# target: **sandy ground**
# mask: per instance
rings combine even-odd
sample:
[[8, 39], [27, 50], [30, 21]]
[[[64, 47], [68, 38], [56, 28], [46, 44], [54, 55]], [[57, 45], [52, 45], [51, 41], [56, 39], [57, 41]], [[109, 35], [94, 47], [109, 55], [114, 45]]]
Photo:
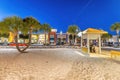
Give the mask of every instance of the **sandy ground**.
[[62, 49], [37, 49], [29, 50], [28, 49], [29, 53], [25, 53], [21, 54], [19, 53], [14, 49], [0, 49], [0, 80], [120, 80], [120, 62], [108, 59], [98, 58], [92, 57], [92, 58], [88, 56], [87, 57], [83, 54], [82, 54], [77, 50], [61, 48]]

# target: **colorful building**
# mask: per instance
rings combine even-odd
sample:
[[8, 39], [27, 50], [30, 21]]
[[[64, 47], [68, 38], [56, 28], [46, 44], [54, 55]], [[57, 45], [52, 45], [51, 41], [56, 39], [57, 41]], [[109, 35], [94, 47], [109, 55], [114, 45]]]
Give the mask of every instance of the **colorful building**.
[[[45, 34], [39, 34], [38, 44], [45, 44]], [[48, 38], [48, 32], [46, 35], [46, 43], [48, 44], [49, 43]]]
[[68, 37], [67, 33], [64, 33], [60, 34], [62, 33], [58, 33], [56, 34], [57, 38], [56, 36], [57, 40], [57, 44], [64, 44], [68, 43]]
[[52, 29], [48, 36], [49, 40], [49, 44], [52, 45], [56, 45], [56, 39], [57, 41], [56, 35], [57, 29]]
[[[31, 38], [34, 39], [35, 42], [32, 43], [42, 44], [45, 44], [45, 41], [46, 41], [47, 44], [49, 43], [48, 37], [48, 33], [45, 34], [43, 30], [41, 30], [37, 32], [32, 33], [34, 34], [34, 37]], [[45, 35], [46, 36], [46, 40], [45, 39]], [[36, 39], [35, 37], [36, 34]]]

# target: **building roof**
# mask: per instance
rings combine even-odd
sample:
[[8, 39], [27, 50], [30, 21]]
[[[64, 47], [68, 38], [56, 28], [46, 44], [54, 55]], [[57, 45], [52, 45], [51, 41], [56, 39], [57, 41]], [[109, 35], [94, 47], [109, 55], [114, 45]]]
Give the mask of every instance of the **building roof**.
[[103, 30], [100, 30], [92, 28], [89, 28], [82, 32], [84, 34], [92, 34], [90, 33], [95, 34], [104, 34], [109, 33]]

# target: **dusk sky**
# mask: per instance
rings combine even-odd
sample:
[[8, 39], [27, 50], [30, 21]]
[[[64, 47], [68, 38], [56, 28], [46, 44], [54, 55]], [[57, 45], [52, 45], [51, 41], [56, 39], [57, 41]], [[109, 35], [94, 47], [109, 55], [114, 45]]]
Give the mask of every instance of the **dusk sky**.
[[110, 30], [110, 26], [114, 23], [116, 22], [120, 22], [120, 0], [0, 0], [0, 19], [1, 21], [4, 17], [16, 15], [21, 17], [24, 18], [28, 16], [32, 16], [39, 20], [39, 21], [41, 24], [45, 23], [49, 23], [52, 27], [58, 29], [58, 33], [59, 32], [62, 30], [64, 32], [68, 31], [67, 30], [69, 25], [78, 25], [81, 30], [84, 30], [90, 27], [98, 29], [102, 29], [108, 31], [112, 34], [115, 34], [115, 32], [113, 32]]

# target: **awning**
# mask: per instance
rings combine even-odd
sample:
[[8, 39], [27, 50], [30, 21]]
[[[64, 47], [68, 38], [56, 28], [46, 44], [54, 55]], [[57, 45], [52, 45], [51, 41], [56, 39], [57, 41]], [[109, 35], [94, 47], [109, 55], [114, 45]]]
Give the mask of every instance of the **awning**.
[[82, 36], [82, 32], [80, 32], [77, 34], [79, 38], [80, 37]]

